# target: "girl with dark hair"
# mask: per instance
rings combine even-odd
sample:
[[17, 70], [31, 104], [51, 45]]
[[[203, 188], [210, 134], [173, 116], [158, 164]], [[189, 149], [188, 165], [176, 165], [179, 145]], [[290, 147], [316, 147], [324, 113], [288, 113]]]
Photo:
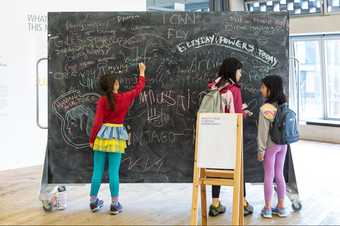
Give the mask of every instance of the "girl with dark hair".
[[[236, 58], [231, 57], [225, 59], [220, 67], [218, 74], [218, 78], [214, 81], [208, 84], [209, 89], [219, 89], [221, 94], [222, 102], [222, 106], [225, 113], [242, 113], [245, 117], [253, 114], [249, 111], [243, 109], [247, 108], [246, 104], [243, 104], [239, 82], [241, 78], [242, 63]], [[225, 212], [225, 207], [221, 203], [219, 198], [220, 194], [220, 186], [212, 186], [212, 205], [210, 206], [209, 213], [210, 216], [216, 216]], [[253, 213], [253, 208], [245, 199], [244, 208], [244, 214], [248, 215]], [[244, 197], [246, 192], [244, 187]]]
[[[269, 134], [271, 125], [274, 121], [278, 106], [286, 103], [286, 98], [283, 89], [283, 83], [281, 77], [277, 76], [267, 76], [262, 81], [261, 90], [260, 88], [261, 94], [266, 100], [264, 105], [260, 109], [258, 131], [258, 160], [263, 161], [264, 171], [264, 185], [265, 205], [261, 213], [262, 217], [267, 218], [272, 218], [272, 213], [281, 217], [286, 217], [288, 214], [284, 204], [286, 185], [283, 173], [284, 165], [287, 149], [287, 145], [278, 145], [273, 142]], [[271, 202], [273, 190], [272, 188], [274, 178], [277, 185], [278, 205], [272, 209]]]
[[145, 64], [139, 64], [139, 70], [140, 74], [138, 82], [132, 90], [120, 93], [119, 90], [119, 81], [114, 75], [105, 75], [100, 78], [100, 86], [105, 95], [101, 96], [97, 103], [95, 120], [94, 121], [90, 137], [90, 147], [93, 148], [93, 173], [91, 182], [90, 201], [90, 209], [94, 212], [103, 207], [103, 201], [97, 198], [97, 196], [101, 183], [106, 161], [108, 158], [108, 169], [110, 185], [110, 190], [112, 199], [111, 208], [111, 214], [119, 214], [123, 209], [118, 199], [119, 191], [119, 171], [121, 158], [121, 154], [125, 152], [126, 146], [126, 142], [128, 139], [128, 134], [123, 125], [126, 116], [131, 105], [136, 97], [140, 94], [143, 89], [145, 84], [145, 80], [144, 76], [145, 68]]

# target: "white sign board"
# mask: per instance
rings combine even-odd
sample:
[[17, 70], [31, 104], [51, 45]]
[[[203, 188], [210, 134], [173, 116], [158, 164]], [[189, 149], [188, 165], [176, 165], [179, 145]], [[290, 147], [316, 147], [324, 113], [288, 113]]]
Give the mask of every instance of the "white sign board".
[[197, 159], [199, 168], [233, 169], [235, 168], [235, 162], [237, 146], [237, 114], [213, 113], [200, 113], [198, 117], [197, 140]]

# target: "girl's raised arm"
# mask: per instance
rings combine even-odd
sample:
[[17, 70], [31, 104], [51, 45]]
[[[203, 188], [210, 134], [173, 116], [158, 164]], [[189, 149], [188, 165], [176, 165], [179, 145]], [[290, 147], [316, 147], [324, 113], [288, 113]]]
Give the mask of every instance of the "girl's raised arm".
[[139, 69], [140, 73], [137, 84], [130, 90], [122, 94], [125, 96], [126, 96], [128, 103], [129, 101], [129, 106], [137, 96], [141, 93], [144, 88], [145, 84], [145, 65], [142, 63], [139, 64]]

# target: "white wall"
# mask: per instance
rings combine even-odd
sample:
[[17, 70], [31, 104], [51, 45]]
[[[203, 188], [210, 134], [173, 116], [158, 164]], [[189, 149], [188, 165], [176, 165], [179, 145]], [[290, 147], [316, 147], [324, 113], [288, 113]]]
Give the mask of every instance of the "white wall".
[[[146, 11], [146, 0], [112, 0], [80, 1], [60, 0], [56, 1], [38, 0], [23, 1], [15, 0], [9, 0], [1, 3], [0, 24], [1, 31], [0, 40], [0, 129], [1, 149], [0, 170], [36, 165], [43, 163], [47, 141], [47, 131], [38, 128], [35, 121], [36, 117], [35, 84], [35, 66], [38, 59], [47, 56], [47, 42], [46, 17], [48, 11]], [[47, 88], [46, 79], [46, 63], [41, 66], [41, 75], [40, 87], [45, 93], [42, 99], [42, 123], [47, 124], [46, 93]]]
[[290, 18], [290, 33], [291, 35], [298, 34], [319, 33], [332, 33], [337, 32], [335, 33], [340, 33], [340, 14], [333, 14], [335, 15], [319, 16], [297, 17]]
[[323, 126], [305, 125], [301, 125], [300, 128], [301, 138], [303, 139], [315, 141], [325, 142], [334, 143], [339, 143], [340, 145], [340, 128], [338, 127], [327, 127]]

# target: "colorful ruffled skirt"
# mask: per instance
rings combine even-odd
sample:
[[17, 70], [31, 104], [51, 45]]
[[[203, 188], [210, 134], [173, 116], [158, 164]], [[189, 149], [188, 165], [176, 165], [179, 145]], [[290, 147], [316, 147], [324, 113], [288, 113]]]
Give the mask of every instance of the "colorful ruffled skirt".
[[124, 153], [126, 148], [127, 147], [126, 142], [128, 139], [128, 134], [125, 128], [122, 124], [114, 124], [107, 123], [103, 124], [96, 137], [93, 148], [94, 151], [112, 152], [119, 153]]

